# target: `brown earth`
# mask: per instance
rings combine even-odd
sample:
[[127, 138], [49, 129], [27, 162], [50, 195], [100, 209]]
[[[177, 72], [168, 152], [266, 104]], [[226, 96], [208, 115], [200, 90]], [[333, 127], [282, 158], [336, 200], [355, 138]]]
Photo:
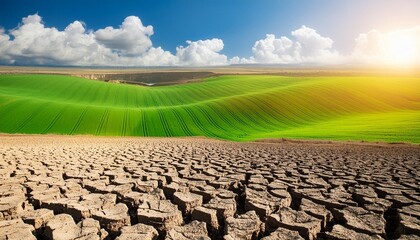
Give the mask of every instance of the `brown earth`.
[[129, 138], [74, 136], [0, 135], [0, 239], [227, 239], [420, 239], [420, 149], [419, 145], [331, 142], [293, 141], [275, 141], [252, 143], [238, 143], [200, 138]]
[[190, 83], [200, 81], [203, 79], [216, 76], [218, 75], [212, 72], [188, 71], [183, 72], [173, 71], [165, 72], [153, 72], [131, 73], [114, 73], [92, 74], [73, 74], [76, 76], [94, 80], [97, 80], [115, 83], [121, 83], [141, 85], [152, 86], [157, 86]]
[[206, 78], [222, 75], [273, 75], [284, 76], [307, 77], [336, 76], [381, 76], [385, 77], [394, 76], [401, 76], [420, 77], [420, 69], [401, 68], [397, 69], [389, 68], [374, 68], [335, 67], [293, 67], [256, 65], [252, 66], [242, 65], [232, 65], [234, 66], [193, 68], [181, 67], [139, 68], [129, 68], [117, 67], [113, 68], [99, 67], [95, 68], [83, 67], [42, 67], [20, 66], [0, 66], [0, 74], [50, 74], [69, 75], [81, 77], [89, 79], [118, 83], [136, 84], [150, 86], [156, 86], [188, 83], [200, 81]]

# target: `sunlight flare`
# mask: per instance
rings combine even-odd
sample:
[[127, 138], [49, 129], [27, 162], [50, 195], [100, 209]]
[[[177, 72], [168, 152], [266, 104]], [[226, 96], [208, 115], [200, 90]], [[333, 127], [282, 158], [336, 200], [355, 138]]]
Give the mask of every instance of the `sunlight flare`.
[[414, 38], [408, 35], [404, 34], [391, 34], [388, 39], [387, 50], [388, 59], [390, 63], [399, 65], [402, 64], [407, 65], [414, 64], [416, 60], [417, 50], [416, 42]]

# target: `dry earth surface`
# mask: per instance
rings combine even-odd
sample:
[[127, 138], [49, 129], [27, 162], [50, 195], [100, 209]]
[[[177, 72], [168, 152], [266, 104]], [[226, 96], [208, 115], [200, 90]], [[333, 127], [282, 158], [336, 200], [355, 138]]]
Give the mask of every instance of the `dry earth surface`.
[[296, 142], [290, 141], [250, 143], [237, 143], [198, 138], [126, 138], [0, 135], [0, 239], [204, 239], [265, 239], [420, 239], [420, 149], [419, 145], [397, 144], [372, 144], [333, 142]]
[[272, 75], [305, 77], [330, 76], [406, 76], [420, 77], [420, 68], [400, 68], [396, 69], [392, 68], [342, 67], [310, 67], [304, 68], [300, 67], [268, 66], [260, 65], [262, 66], [234, 65], [235, 66], [217, 67], [206, 67], [198, 68], [176, 67], [144, 68], [103, 68], [99, 67], [95, 68], [83, 67], [50, 67], [10, 66], [0, 66], [0, 74], [58, 74], [78, 76], [84, 77], [89, 79], [108, 80], [121, 80], [128, 83], [133, 83], [133, 78], [140, 81], [149, 82], [173, 84], [180, 83], [186, 83], [199, 80], [203, 78], [220, 75]]

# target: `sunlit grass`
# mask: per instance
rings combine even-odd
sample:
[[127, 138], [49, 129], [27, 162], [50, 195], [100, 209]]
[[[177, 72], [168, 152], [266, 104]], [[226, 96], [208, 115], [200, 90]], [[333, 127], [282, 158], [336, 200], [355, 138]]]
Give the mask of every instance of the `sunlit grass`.
[[0, 75], [0, 132], [13, 133], [41, 133], [106, 135], [125, 136], [204, 136], [243, 141], [264, 138], [296, 138], [348, 140], [420, 142], [420, 79], [409, 77], [288, 77], [255, 75], [251, 76], [224, 76], [208, 79], [199, 83], [158, 87], [148, 87], [108, 83], [67, 76], [47, 75]]

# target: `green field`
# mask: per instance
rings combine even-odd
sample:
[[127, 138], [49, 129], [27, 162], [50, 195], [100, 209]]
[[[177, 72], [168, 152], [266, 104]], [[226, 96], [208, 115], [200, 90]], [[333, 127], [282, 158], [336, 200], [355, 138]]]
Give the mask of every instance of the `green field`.
[[290, 77], [255, 75], [247, 76], [231, 75], [209, 78], [201, 82], [168, 86], [150, 87], [103, 82], [68, 76], [52, 75], [0, 75], [0, 132], [9, 133], [54, 134], [80, 134], [116, 136], [203, 136], [241, 141], [246, 141], [264, 138], [289, 138], [407, 142], [420, 143], [420, 78], [410, 77]]

